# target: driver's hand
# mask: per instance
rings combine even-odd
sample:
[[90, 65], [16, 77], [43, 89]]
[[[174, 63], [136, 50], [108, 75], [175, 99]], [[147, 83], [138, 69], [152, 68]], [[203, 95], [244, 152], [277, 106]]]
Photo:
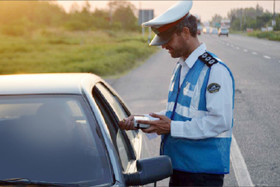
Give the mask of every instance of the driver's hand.
[[134, 127], [134, 115], [132, 115], [127, 118], [125, 118], [121, 121], [119, 121], [119, 127], [123, 130], [136, 130], [138, 129]]

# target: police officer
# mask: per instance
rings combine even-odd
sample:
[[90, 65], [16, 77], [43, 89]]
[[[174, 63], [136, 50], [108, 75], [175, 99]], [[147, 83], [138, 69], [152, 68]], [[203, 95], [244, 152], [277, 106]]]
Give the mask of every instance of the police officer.
[[[164, 155], [168, 155], [171, 159], [173, 167], [173, 174], [170, 178], [170, 186], [223, 186], [224, 174], [229, 174], [230, 156], [230, 149], [233, 121], [234, 89], [234, 81], [232, 73], [226, 65], [214, 54], [206, 50], [206, 45], [198, 41], [196, 18], [189, 13], [192, 6], [192, 1], [180, 1], [161, 15], [142, 25], [151, 27], [156, 34], [149, 45], [156, 46], [160, 45], [165, 49], [169, 51], [171, 57], [179, 59], [170, 82], [167, 107], [165, 112], [149, 114], [159, 120], [137, 121], [140, 123], [149, 124], [150, 128], [143, 130], [146, 133], [156, 133], [162, 136], [161, 147], [160, 153]], [[134, 116], [130, 116], [119, 123], [120, 127], [127, 130], [134, 129], [133, 122]]]

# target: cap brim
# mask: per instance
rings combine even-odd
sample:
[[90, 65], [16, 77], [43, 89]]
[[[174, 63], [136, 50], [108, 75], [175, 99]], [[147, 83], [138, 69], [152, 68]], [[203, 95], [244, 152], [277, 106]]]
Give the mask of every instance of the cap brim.
[[164, 44], [168, 42], [170, 40], [168, 39], [163, 39], [157, 35], [156, 34], [152, 40], [149, 45], [152, 46], [159, 46]]
[[157, 46], [162, 45], [168, 42], [169, 42], [169, 41], [172, 37], [172, 36], [176, 30], [176, 27], [173, 27], [169, 29], [168, 30], [158, 34], [156, 34], [152, 41], [151, 40], [150, 46]]

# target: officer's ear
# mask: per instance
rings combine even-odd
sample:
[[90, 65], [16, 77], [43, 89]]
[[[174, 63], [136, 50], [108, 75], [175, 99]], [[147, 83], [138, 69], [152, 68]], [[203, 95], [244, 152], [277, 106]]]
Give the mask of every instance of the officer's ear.
[[184, 39], [189, 40], [191, 36], [191, 35], [190, 31], [188, 27], [183, 27], [182, 33], [181, 33]]

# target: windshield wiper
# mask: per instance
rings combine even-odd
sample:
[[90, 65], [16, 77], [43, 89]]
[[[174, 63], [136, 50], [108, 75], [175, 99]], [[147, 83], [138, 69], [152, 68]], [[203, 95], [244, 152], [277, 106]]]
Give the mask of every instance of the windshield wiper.
[[10, 184], [17, 185], [32, 185], [49, 186], [72, 186], [70, 187], [75, 186], [79, 186], [75, 184], [70, 184], [54, 183], [42, 181], [31, 181], [30, 179], [24, 178], [12, 178], [10, 179], [4, 179], [0, 180], [0, 185], [12, 185]]

